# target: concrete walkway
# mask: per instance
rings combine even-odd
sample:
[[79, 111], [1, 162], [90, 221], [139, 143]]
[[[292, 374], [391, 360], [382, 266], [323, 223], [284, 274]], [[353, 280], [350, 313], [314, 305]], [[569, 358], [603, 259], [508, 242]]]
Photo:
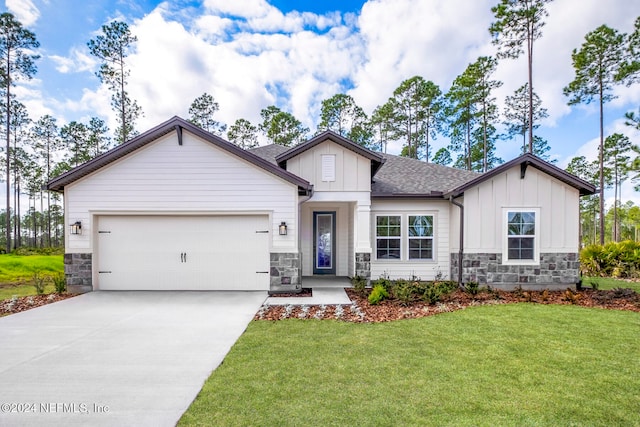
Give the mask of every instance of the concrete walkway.
[[218, 366], [266, 298], [266, 292], [95, 292], [6, 317], [0, 318], [0, 426], [173, 426], [191, 403], [212, 371]]
[[267, 305], [351, 305], [352, 302], [347, 295], [343, 287], [312, 287], [312, 297], [280, 297], [274, 296], [267, 298], [264, 304]]

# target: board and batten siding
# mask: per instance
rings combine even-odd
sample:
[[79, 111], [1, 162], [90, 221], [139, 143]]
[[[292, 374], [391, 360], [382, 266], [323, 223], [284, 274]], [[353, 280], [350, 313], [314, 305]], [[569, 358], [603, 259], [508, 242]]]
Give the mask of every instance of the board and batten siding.
[[[464, 228], [465, 232], [464, 239], [465, 253], [502, 253], [504, 227], [503, 208], [540, 208], [540, 215], [538, 227], [541, 253], [578, 253], [579, 235], [579, 191], [532, 167], [527, 168], [525, 178], [521, 179], [520, 167], [518, 166], [481, 183], [475, 187], [465, 191], [464, 197], [456, 200], [463, 202], [465, 211]], [[458, 251], [458, 208], [451, 207], [452, 219], [452, 252]]]
[[[297, 224], [298, 208], [297, 186], [286, 181], [220, 148], [189, 133], [183, 132], [183, 145], [179, 145], [176, 134], [170, 133], [105, 167], [65, 187], [65, 220], [67, 224], [82, 220], [83, 230], [82, 235], [66, 236], [65, 249], [70, 253], [93, 252], [94, 220], [97, 214], [163, 214], [182, 215], [197, 214], [201, 215], [218, 214], [269, 214], [271, 221], [271, 252], [298, 252]], [[278, 236], [278, 226], [282, 220], [288, 224], [288, 235]]]
[[[338, 192], [371, 191], [371, 161], [331, 141], [327, 140], [288, 160], [286, 166], [288, 171], [314, 184], [314, 192], [321, 192], [325, 191]], [[322, 155], [335, 155], [335, 181], [322, 181]]]
[[[371, 281], [375, 280], [383, 275], [387, 275], [392, 279], [408, 279], [415, 275], [423, 280], [433, 280], [439, 273], [448, 279], [450, 268], [450, 241], [449, 237], [450, 227], [449, 208], [450, 204], [448, 201], [424, 200], [373, 199], [371, 209], [371, 239], [373, 250], [371, 258]], [[408, 260], [408, 215], [434, 215], [434, 260]], [[376, 260], [376, 215], [400, 215], [402, 219], [402, 245], [401, 254], [402, 260]]]

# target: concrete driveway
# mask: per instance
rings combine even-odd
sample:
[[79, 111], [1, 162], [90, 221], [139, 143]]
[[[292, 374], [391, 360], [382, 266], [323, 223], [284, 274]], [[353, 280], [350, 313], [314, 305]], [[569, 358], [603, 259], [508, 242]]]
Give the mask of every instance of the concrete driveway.
[[267, 296], [266, 292], [108, 292], [95, 292], [6, 317], [0, 318], [0, 426], [24, 425], [173, 426], [194, 399], [209, 375], [222, 361], [231, 347], [242, 333]]

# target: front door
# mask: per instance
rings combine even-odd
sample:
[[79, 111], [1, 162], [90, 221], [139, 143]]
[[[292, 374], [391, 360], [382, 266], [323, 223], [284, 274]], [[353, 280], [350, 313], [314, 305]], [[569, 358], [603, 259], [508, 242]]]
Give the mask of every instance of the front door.
[[336, 275], [335, 258], [335, 250], [336, 246], [335, 239], [335, 225], [336, 211], [332, 212], [313, 212], [313, 219], [314, 241], [314, 263], [313, 274], [329, 274]]

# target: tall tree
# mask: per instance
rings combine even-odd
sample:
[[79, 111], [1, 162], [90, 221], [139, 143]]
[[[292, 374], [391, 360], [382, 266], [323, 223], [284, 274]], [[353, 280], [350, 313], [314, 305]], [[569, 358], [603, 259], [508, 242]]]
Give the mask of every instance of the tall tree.
[[390, 100], [374, 110], [371, 117], [371, 121], [377, 141], [374, 145], [377, 149], [379, 146], [379, 151], [386, 153], [388, 142], [391, 138], [391, 135], [393, 131], [393, 106]]
[[452, 163], [452, 159], [451, 155], [449, 151], [446, 147], [443, 147], [436, 151], [436, 152], [433, 158], [433, 163], [441, 165], [446, 166], [450, 165]]
[[623, 181], [627, 179], [629, 175], [629, 170], [628, 166], [630, 159], [629, 153], [631, 152], [632, 144], [628, 137], [618, 133], [606, 137], [604, 145], [604, 151], [605, 165], [611, 172], [614, 189], [613, 223], [612, 232], [612, 241], [619, 241], [619, 230], [618, 213], [620, 188]]
[[492, 125], [498, 120], [498, 109], [495, 103], [495, 98], [491, 96], [493, 90], [502, 86], [502, 82], [495, 80], [491, 80], [491, 76], [495, 71], [497, 64], [496, 60], [490, 57], [479, 57], [475, 63], [471, 64], [472, 73], [476, 80], [476, 89], [479, 107], [480, 125], [482, 129], [482, 144], [483, 160], [482, 171], [485, 172], [489, 169], [489, 157], [495, 149], [491, 149], [495, 140], [489, 141], [490, 136], [495, 136], [495, 127]]
[[102, 83], [107, 84], [112, 92], [111, 105], [118, 115], [119, 127], [116, 131], [116, 140], [122, 144], [136, 134], [135, 127], [135, 122], [142, 114], [141, 108], [136, 101], [131, 99], [126, 89], [130, 72], [126, 65], [126, 59], [138, 38], [132, 35], [127, 24], [119, 21], [115, 21], [110, 24], [102, 26], [102, 34], [88, 42], [89, 52], [103, 62], [96, 74]]
[[[541, 30], [544, 25], [544, 18], [548, 16], [545, 6], [552, 0], [501, 0], [499, 4], [491, 9], [497, 21], [492, 23], [489, 30], [494, 38], [493, 43], [499, 47], [497, 58], [519, 58], [526, 50], [528, 66], [529, 114], [528, 124], [529, 128], [529, 152], [533, 152], [533, 113], [534, 109], [533, 86], [533, 43], [543, 35]], [[526, 48], [522, 47], [526, 44]]]
[[21, 227], [20, 220], [21, 208], [20, 204], [21, 186], [21, 179], [24, 175], [24, 170], [28, 154], [23, 147], [28, 138], [27, 133], [27, 126], [31, 123], [26, 107], [18, 101], [14, 100], [11, 104], [12, 111], [11, 118], [11, 133], [13, 137], [12, 161], [13, 167], [14, 206], [13, 208], [15, 216], [14, 221], [14, 248], [21, 247]]
[[40, 57], [32, 52], [38, 48], [39, 44], [34, 33], [28, 30], [10, 13], [1, 13], [0, 18], [0, 62], [2, 63], [0, 71], [0, 87], [4, 92], [5, 105], [6, 147], [5, 155], [6, 191], [6, 251], [10, 252], [11, 246], [10, 213], [10, 191], [11, 173], [10, 160], [11, 138], [11, 101], [12, 97], [11, 88], [20, 79], [31, 79], [37, 71], [35, 61]]
[[260, 131], [263, 132], [272, 143], [282, 145], [287, 147], [299, 143], [305, 138], [309, 131], [305, 126], [290, 113], [282, 111], [277, 106], [269, 106], [261, 110], [261, 116], [263, 121], [259, 126]]
[[[602, 25], [585, 36], [585, 41], [579, 50], [574, 49], [572, 53], [572, 61], [575, 72], [574, 80], [562, 90], [566, 96], [570, 96], [569, 105], [573, 105], [581, 103], [589, 103], [597, 99], [599, 104], [600, 120], [599, 168], [600, 172], [600, 212], [604, 213], [604, 104], [615, 98], [612, 91], [619, 80], [617, 77], [620, 71], [621, 60], [624, 56], [625, 35], [612, 28]], [[600, 214], [600, 244], [604, 244], [604, 215]]]
[[350, 95], [342, 94], [337, 94], [329, 98], [322, 101], [320, 117], [320, 122], [318, 126], [318, 131], [331, 130], [342, 136], [350, 139], [358, 144], [368, 148], [371, 144], [373, 137], [373, 127], [363, 109], [355, 103], [355, 101]]
[[[534, 92], [532, 94], [532, 104], [530, 103], [529, 92], [529, 85], [526, 83], [516, 90], [513, 95], [505, 97], [504, 123], [507, 128], [507, 135], [511, 138], [517, 135], [522, 136], [522, 154], [528, 152], [527, 135], [529, 127], [529, 109], [533, 112], [532, 116], [533, 120], [533, 129], [537, 129], [540, 125], [540, 121], [548, 117], [547, 109], [542, 107], [542, 102], [538, 95]], [[535, 149], [535, 136], [532, 153], [538, 155]]]
[[618, 74], [617, 79], [624, 82], [628, 85], [638, 82], [640, 79], [640, 16], [636, 18], [634, 25], [634, 31], [628, 37], [628, 43], [626, 47], [627, 55], [623, 60]]
[[258, 146], [257, 127], [252, 124], [247, 119], [239, 118], [234, 124], [230, 126], [227, 135], [229, 141], [244, 149], [249, 149]]
[[[580, 222], [579, 226], [581, 239], [582, 245], [595, 244], [598, 232], [597, 219], [597, 215], [599, 211], [598, 197], [594, 195], [580, 197], [579, 203], [580, 209]], [[598, 162], [588, 162], [584, 156], [573, 157], [567, 166], [566, 171], [596, 186], [598, 185], [599, 175]]]
[[[49, 181], [52, 176], [52, 170], [54, 166], [54, 156], [56, 152], [60, 147], [59, 131], [57, 126], [56, 119], [49, 115], [45, 115], [36, 121], [32, 128], [32, 140], [34, 145], [34, 149], [39, 156], [44, 162], [44, 176], [45, 182]], [[50, 195], [47, 191], [47, 240], [48, 246], [51, 246], [51, 219], [50, 215], [51, 207]]]
[[110, 141], [108, 135], [107, 137], [108, 128], [103, 120], [97, 117], [92, 117], [87, 125], [88, 133], [88, 145], [90, 153], [90, 157], [95, 157], [109, 149]]
[[67, 147], [67, 157], [65, 160], [74, 167], [91, 159], [90, 150], [91, 150], [88, 127], [83, 123], [72, 121], [60, 129], [60, 135], [61, 143]]
[[441, 106], [441, 92], [438, 86], [430, 81], [426, 81], [420, 76], [414, 76], [402, 82], [394, 91], [393, 96], [389, 101], [393, 109], [393, 125], [391, 138], [395, 140], [404, 140], [406, 147], [403, 152], [410, 157], [418, 158], [421, 146], [425, 146], [425, 161], [429, 160], [429, 133], [434, 137], [438, 122], [436, 118]]
[[188, 121], [210, 133], [220, 136], [226, 131], [227, 126], [214, 119], [215, 114], [219, 111], [219, 105], [212, 95], [205, 92], [193, 101], [189, 109], [189, 113], [190, 117]]

